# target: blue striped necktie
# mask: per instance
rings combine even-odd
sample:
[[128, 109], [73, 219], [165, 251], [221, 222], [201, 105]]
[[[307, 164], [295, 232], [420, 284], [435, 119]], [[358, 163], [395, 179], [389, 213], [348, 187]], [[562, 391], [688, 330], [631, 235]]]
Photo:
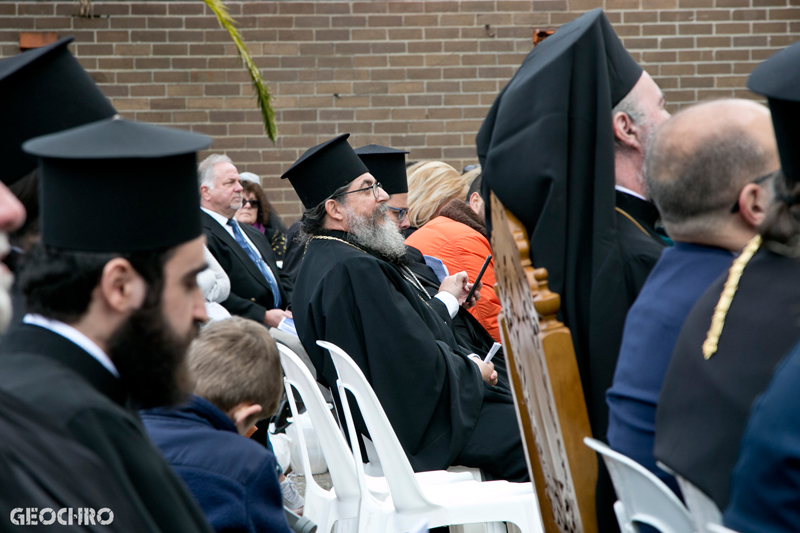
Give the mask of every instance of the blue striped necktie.
[[265, 263], [256, 250], [246, 241], [237, 221], [234, 219], [229, 219], [227, 223], [232, 227], [235, 240], [246, 253], [251, 260], [255, 263], [259, 270], [265, 278], [269, 285], [274, 299], [274, 307], [279, 310], [281, 302], [279, 286], [271, 270]]

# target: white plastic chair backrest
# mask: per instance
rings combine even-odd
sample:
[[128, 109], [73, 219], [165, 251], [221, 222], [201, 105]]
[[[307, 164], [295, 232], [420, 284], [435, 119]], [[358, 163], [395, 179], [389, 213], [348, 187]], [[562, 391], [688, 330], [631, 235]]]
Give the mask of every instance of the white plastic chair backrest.
[[317, 341], [318, 345], [329, 351], [339, 376], [340, 396], [347, 419], [354, 454], [359, 475], [363, 475], [360, 450], [355, 439], [355, 429], [344, 389], [351, 392], [357, 403], [379, 457], [395, 509], [401, 512], [432, 508], [432, 504], [423, 494], [406, 455], [375, 393], [358, 366], [346, 353], [334, 344], [323, 341]]
[[695, 525], [688, 511], [672, 490], [648, 470], [631, 459], [617, 452], [598, 440], [586, 437], [583, 442], [602, 456], [606, 464], [618, 498], [624, 506], [627, 516], [631, 521], [650, 525], [664, 533], [694, 533]]
[[720, 524], [710, 523], [706, 525], [706, 530], [712, 533], [737, 533], [737, 531], [727, 528]]
[[[320, 443], [337, 496], [341, 499], [360, 496], [359, 487], [353, 464], [353, 458], [349, 448], [313, 377], [302, 361], [291, 349], [279, 343], [277, 343], [285, 376], [286, 390], [293, 416], [297, 416], [296, 407], [290, 385], [294, 386], [300, 394]], [[304, 441], [302, 430], [300, 433], [304, 472], [311, 472]]]
[[716, 504], [711, 498], [695, 485], [683, 477], [678, 474], [666, 465], [657, 460], [657, 466], [675, 477], [683, 495], [683, 498], [694, 520], [698, 532], [705, 533], [710, 531], [707, 526], [709, 523], [722, 524], [722, 513]]

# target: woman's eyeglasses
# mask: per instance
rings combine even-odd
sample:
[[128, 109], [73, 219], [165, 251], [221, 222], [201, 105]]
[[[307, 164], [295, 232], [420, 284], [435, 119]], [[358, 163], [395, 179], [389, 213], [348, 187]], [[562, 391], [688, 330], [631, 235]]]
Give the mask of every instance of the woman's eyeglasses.
[[261, 205], [261, 201], [255, 199], [251, 200], [245, 198], [243, 198], [242, 202], [242, 206], [243, 208], [249, 203], [252, 209], [260, 209]]

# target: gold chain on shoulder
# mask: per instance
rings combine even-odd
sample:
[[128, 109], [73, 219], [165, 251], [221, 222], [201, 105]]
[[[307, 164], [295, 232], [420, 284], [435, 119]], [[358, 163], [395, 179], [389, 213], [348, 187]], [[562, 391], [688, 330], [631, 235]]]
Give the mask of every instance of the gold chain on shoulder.
[[339, 238], [328, 236], [321, 235], [319, 236], [314, 236], [309, 239], [306, 243], [304, 250], [304, 256], [306, 252], [311, 240], [319, 239], [320, 240], [331, 240], [340, 242], [348, 245], [366, 254], [369, 254], [365, 250], [349, 242]]
[[615, 211], [621, 214], [631, 221], [634, 225], [646, 235], [650, 238], [650, 234], [630, 215], [619, 207], [615, 207]]
[[[348, 245], [366, 254], [371, 255], [361, 248], [351, 243], [339, 238], [321, 235], [311, 237], [306, 243], [304, 250], [304, 256], [311, 241], [315, 239], [337, 241]], [[408, 281], [417, 289], [430, 298], [429, 292], [424, 288], [413, 273], [409, 268], [404, 266], [400, 269], [407, 271], [414, 279], [410, 278], [403, 273], [403, 277]], [[420, 295], [417, 296], [429, 307], [430, 307], [429, 303]]]
[[430, 294], [424, 287], [413, 272], [405, 265], [400, 268], [403, 270], [403, 277], [408, 281], [420, 292], [426, 295], [429, 299], [431, 298]]
[[733, 263], [729, 271], [729, 276], [725, 283], [720, 299], [715, 308], [710, 328], [707, 333], [707, 337], [702, 346], [703, 355], [706, 360], [710, 359], [716, 352], [718, 348], [718, 344], [724, 325], [726, 317], [739, 284], [744, 268], [759, 248], [762, 242], [761, 236], [757, 235], [750, 240], [740, 255]]

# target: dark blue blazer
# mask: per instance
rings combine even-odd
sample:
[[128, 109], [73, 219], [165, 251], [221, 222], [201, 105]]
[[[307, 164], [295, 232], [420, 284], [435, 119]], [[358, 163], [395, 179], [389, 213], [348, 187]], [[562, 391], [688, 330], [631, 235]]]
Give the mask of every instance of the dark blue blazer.
[[289, 528], [285, 517], [274, 455], [258, 443], [239, 435], [231, 419], [215, 406], [201, 397], [192, 396], [186, 404], [172, 409], [161, 408], [143, 411], [141, 415], [149, 435], [198, 501], [208, 520], [217, 532], [272, 532], [289, 533]]
[[662, 385], [681, 327], [695, 303], [711, 284], [730, 267], [734, 255], [730, 252], [722, 249], [679, 242], [664, 251], [653, 269], [626, 318], [621, 347], [612, 386], [607, 392], [606, 400], [609, 407], [608, 443], [613, 449], [633, 459], [650, 470], [678, 492], [677, 484], [673, 478], [657, 467], [653, 455], [656, 409]]
[[732, 475], [730, 503], [724, 515], [724, 524], [744, 533], [783, 533], [796, 532], [800, 526], [800, 405], [798, 401], [798, 386], [800, 382], [800, 344], [797, 344], [777, 368], [770, 384], [761, 397], [754, 402], [742, 441], [739, 458]]

